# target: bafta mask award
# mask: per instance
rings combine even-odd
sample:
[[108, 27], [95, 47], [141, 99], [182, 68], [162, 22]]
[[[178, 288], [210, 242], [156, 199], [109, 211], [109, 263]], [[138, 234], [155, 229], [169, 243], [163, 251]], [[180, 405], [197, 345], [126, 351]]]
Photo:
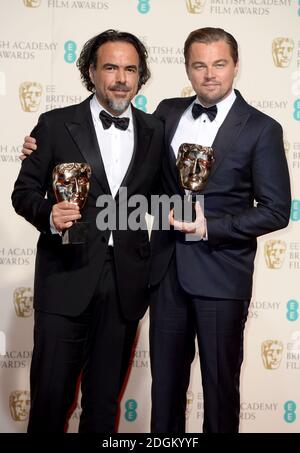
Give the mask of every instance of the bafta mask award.
[[[65, 201], [77, 204], [80, 209], [82, 209], [88, 196], [90, 182], [91, 170], [90, 165], [86, 163], [63, 163], [56, 166], [53, 171], [53, 189], [58, 202]], [[85, 244], [88, 230], [88, 222], [75, 221], [72, 226], [64, 231], [62, 237], [62, 244]]]
[[178, 172], [179, 182], [182, 188], [185, 189], [186, 194], [182, 209], [182, 220], [187, 221], [194, 221], [196, 216], [194, 204], [197, 200], [197, 195], [199, 195], [206, 185], [214, 162], [214, 150], [210, 147], [206, 147], [196, 144], [184, 143], [180, 145], [176, 162]]

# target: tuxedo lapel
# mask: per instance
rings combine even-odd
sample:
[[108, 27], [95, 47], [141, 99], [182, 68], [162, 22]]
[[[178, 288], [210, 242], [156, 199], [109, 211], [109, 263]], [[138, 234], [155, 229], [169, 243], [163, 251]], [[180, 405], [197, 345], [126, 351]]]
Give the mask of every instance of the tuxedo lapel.
[[171, 111], [169, 112], [168, 116], [165, 120], [165, 144], [167, 151], [169, 168], [175, 184], [178, 191], [178, 175], [176, 165], [176, 159], [174, 151], [171, 145], [173, 138], [178, 126], [180, 120], [184, 112], [192, 103], [196, 99], [196, 95], [192, 97], [184, 98], [180, 98], [177, 102], [175, 101]]
[[235, 148], [234, 145], [238, 137], [250, 115], [248, 105], [237, 90], [236, 92], [237, 97], [234, 103], [219, 130], [212, 145], [215, 155], [215, 162], [212, 169], [207, 186], [209, 185], [209, 181], [213, 178], [213, 175], [219, 170], [221, 164], [228, 154]]
[[66, 123], [66, 127], [68, 130], [84, 158], [91, 166], [92, 172], [92, 177], [94, 177], [100, 185], [104, 192], [109, 194], [110, 190], [105, 171], [104, 165], [102, 159], [94, 126], [90, 110], [90, 96], [88, 99], [79, 105], [74, 116], [74, 121]]
[[192, 103], [196, 99], [196, 95], [192, 97], [179, 99], [178, 102], [175, 101], [171, 111], [169, 113], [168, 117], [165, 121], [165, 141], [167, 149], [169, 149], [171, 159], [176, 160], [174, 152], [171, 147], [171, 143], [178, 126], [180, 120], [184, 112]]
[[[144, 120], [142, 115], [140, 111], [132, 106], [133, 119], [134, 135], [134, 146], [132, 158], [124, 178], [122, 182], [120, 187], [128, 187], [128, 195], [130, 191], [130, 184], [133, 178], [138, 178], [139, 172], [139, 168], [145, 160], [150, 148], [151, 141], [153, 133], [153, 129], [148, 127]], [[117, 200], [119, 193], [119, 191], [116, 196]]]

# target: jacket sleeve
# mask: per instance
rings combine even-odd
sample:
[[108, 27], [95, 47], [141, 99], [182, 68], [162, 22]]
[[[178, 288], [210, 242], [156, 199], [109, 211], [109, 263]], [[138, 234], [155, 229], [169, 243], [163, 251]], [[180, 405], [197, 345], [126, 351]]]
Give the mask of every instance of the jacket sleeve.
[[53, 176], [51, 176], [53, 167], [51, 153], [51, 137], [49, 127], [44, 114], [41, 115], [37, 124], [30, 135], [36, 138], [38, 147], [34, 152], [23, 161], [18, 177], [15, 183], [12, 195], [12, 203], [16, 213], [22, 216], [33, 225], [42, 233], [50, 233], [50, 216], [52, 208], [52, 204], [45, 196], [50, 182]]
[[282, 129], [279, 123], [273, 121], [269, 121], [262, 130], [257, 140], [252, 157], [252, 191], [255, 202], [253, 206], [246, 209], [237, 215], [232, 215], [228, 214], [214, 217], [207, 217], [208, 243], [215, 245], [220, 245], [237, 240], [240, 241], [250, 240], [273, 231], [281, 229], [287, 226], [289, 221], [291, 200], [290, 183], [288, 168], [284, 150]]

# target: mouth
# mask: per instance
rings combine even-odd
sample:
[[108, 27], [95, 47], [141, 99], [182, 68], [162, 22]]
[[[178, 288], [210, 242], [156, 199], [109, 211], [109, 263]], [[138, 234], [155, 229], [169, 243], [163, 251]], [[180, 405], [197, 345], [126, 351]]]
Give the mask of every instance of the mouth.
[[110, 91], [118, 93], [126, 94], [126, 93], [130, 92], [130, 88], [126, 87], [116, 86], [110, 88]]
[[217, 83], [207, 83], [203, 84], [203, 86], [209, 88], [213, 88], [219, 86], [219, 84]]

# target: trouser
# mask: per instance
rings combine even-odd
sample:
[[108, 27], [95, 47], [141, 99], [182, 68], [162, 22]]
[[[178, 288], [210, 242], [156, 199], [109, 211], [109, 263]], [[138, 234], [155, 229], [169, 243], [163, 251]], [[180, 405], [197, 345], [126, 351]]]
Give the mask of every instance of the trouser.
[[138, 323], [125, 320], [122, 315], [119, 304], [113, 255], [108, 252], [96, 291], [86, 311], [80, 315], [74, 317], [51, 314], [36, 311], [35, 316], [34, 339], [34, 347], [30, 374], [31, 396], [31, 407], [29, 419], [28, 432], [63, 432], [66, 427], [66, 422], [75, 398], [78, 381], [81, 373], [82, 411], [80, 419], [79, 431], [84, 433], [91, 432], [97, 433], [114, 432], [118, 406], [118, 398], [127, 371]]
[[240, 369], [243, 358], [243, 334], [248, 311], [249, 301], [195, 297], [188, 294], [181, 288], [178, 279], [175, 259], [173, 258], [166, 275], [159, 285], [152, 290], [150, 309], [150, 350], [152, 381], [152, 399], [151, 432], [185, 433], [186, 396], [189, 384], [191, 364], [195, 354], [195, 335], [198, 344], [202, 381], [204, 405], [204, 414], [203, 431], [211, 433], [228, 432], [238, 432], [239, 423], [240, 401], [239, 387]]

